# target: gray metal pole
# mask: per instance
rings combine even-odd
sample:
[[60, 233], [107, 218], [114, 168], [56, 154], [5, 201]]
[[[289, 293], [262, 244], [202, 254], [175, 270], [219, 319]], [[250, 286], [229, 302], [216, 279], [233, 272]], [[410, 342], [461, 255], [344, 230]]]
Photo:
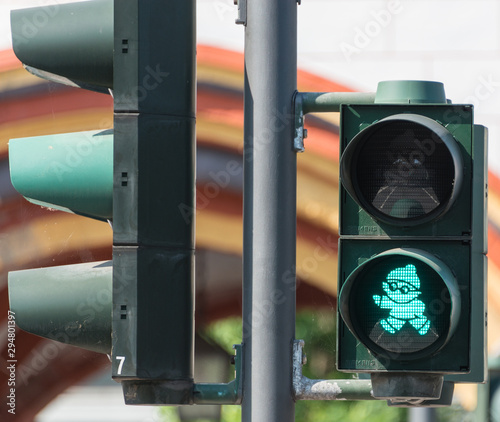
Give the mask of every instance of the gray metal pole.
[[436, 422], [436, 409], [434, 408], [419, 407], [409, 408], [409, 413], [408, 418], [409, 422]]
[[295, 331], [295, 288], [296, 226], [296, 154], [293, 149], [294, 118], [293, 113], [293, 95], [296, 90], [297, 4], [295, 0], [247, 0], [245, 41], [244, 212], [243, 295], [243, 332], [244, 358], [242, 422], [294, 422], [295, 408], [292, 393], [292, 348]]

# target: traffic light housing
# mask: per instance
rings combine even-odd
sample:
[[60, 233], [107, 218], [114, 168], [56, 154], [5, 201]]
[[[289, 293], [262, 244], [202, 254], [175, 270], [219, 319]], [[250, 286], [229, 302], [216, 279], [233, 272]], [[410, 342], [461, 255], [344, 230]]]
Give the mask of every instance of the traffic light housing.
[[[44, 24], [29, 32], [31, 23], [46, 11], [42, 8], [23, 9], [11, 12], [14, 52], [31, 73], [50, 81], [114, 95], [114, 129], [11, 140], [9, 149], [11, 178], [15, 188], [30, 201], [40, 205], [110, 222], [113, 230], [113, 261], [18, 271], [9, 273], [10, 306], [21, 328], [41, 336], [110, 355], [113, 379], [121, 383], [126, 404], [191, 404], [193, 399], [194, 309], [194, 213], [188, 220], [182, 210], [195, 208], [195, 2], [191, 1], [92, 0], [87, 2], [57, 5], [57, 12]], [[95, 303], [99, 312], [85, 313], [85, 303]]]
[[[92, 131], [14, 139], [9, 140], [9, 164], [11, 181], [15, 189], [30, 202], [47, 208], [81, 215], [103, 221], [113, 220], [113, 130], [96, 130]], [[44, 268], [39, 268], [10, 272], [8, 278], [10, 309], [16, 313], [16, 323], [24, 330], [43, 337], [106, 354], [111, 354], [112, 262], [99, 262]], [[14, 52], [29, 72], [47, 80], [107, 93], [112, 86], [113, 62], [113, 1], [99, 0], [90, 2], [60, 5], [45, 25], [32, 28], [41, 16], [46, 16], [47, 11], [39, 7], [11, 11], [11, 22]], [[91, 313], [86, 312], [87, 304], [96, 304]]]
[[436, 82], [381, 82], [377, 91], [375, 104], [365, 105], [347, 104], [341, 106], [340, 163], [339, 287], [338, 370], [350, 372], [389, 373], [427, 373], [447, 375], [446, 380], [469, 382], [484, 382], [485, 373], [486, 183], [486, 129], [473, 123], [473, 108], [469, 105], [452, 105], [444, 101], [444, 88]]

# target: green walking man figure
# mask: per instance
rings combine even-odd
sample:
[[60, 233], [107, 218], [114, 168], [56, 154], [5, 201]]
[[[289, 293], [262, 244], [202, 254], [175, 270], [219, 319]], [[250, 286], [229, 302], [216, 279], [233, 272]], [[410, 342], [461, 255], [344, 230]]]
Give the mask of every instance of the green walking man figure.
[[430, 320], [424, 315], [425, 309], [425, 304], [417, 296], [421, 294], [420, 287], [420, 280], [418, 276], [414, 265], [410, 264], [404, 267], [396, 268], [389, 273], [382, 285], [386, 295], [382, 296], [378, 295], [373, 295], [373, 299], [376, 305], [383, 309], [390, 309], [390, 315], [380, 321], [381, 326], [389, 333], [394, 334], [400, 330], [407, 322], [413, 326], [418, 332], [422, 336], [426, 334], [430, 327]]

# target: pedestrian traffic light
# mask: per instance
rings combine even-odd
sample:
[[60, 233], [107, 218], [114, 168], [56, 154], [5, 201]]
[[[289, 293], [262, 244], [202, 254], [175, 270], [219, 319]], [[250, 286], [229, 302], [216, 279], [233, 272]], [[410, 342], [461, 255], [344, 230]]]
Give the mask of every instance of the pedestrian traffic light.
[[339, 293], [338, 367], [340, 371], [379, 373], [429, 373], [445, 375], [452, 381], [483, 382], [485, 377], [486, 179], [486, 129], [473, 123], [473, 107], [469, 105], [455, 105], [447, 103], [441, 83], [404, 81], [380, 83], [374, 104], [366, 105], [346, 104], [341, 106], [340, 160]]
[[[193, 402], [194, 262], [194, 213], [187, 219], [185, 209], [194, 210], [195, 158], [195, 1], [92, 0], [85, 2], [17, 10], [11, 15], [14, 52], [30, 72], [51, 81], [114, 95], [114, 129], [11, 140], [9, 149], [11, 178], [15, 188], [33, 203], [110, 222], [113, 230], [113, 262], [89, 263], [14, 272], [9, 274], [10, 305], [21, 328], [38, 335], [110, 355], [113, 378], [122, 383], [126, 404], [185, 404]], [[87, 303], [96, 304], [93, 314], [83, 311]]]

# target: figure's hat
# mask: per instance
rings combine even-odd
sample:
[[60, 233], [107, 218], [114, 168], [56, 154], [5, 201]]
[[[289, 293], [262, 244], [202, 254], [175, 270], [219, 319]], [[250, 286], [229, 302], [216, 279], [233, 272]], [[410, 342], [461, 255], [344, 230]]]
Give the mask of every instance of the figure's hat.
[[407, 283], [414, 287], [416, 290], [420, 289], [420, 280], [416, 272], [416, 268], [413, 264], [409, 264], [404, 267], [397, 268], [391, 271], [387, 277], [387, 281], [391, 280], [403, 282]]

